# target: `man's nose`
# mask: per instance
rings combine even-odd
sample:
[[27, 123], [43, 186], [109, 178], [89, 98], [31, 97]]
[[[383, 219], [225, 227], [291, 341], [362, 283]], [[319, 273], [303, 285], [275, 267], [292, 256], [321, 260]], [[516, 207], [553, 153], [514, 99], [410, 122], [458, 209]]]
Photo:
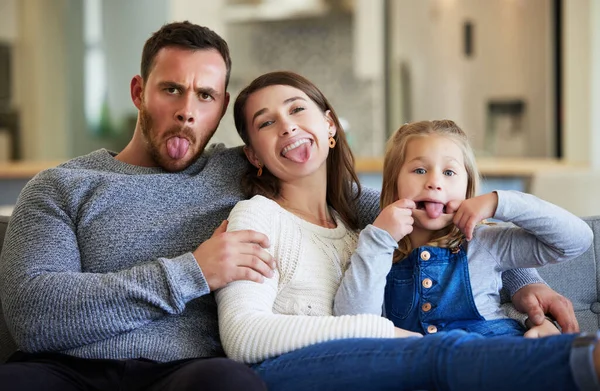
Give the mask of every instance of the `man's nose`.
[[188, 125], [193, 125], [195, 121], [195, 116], [194, 114], [192, 98], [186, 98], [183, 105], [179, 109], [175, 114], [176, 119], [179, 124], [183, 126]]

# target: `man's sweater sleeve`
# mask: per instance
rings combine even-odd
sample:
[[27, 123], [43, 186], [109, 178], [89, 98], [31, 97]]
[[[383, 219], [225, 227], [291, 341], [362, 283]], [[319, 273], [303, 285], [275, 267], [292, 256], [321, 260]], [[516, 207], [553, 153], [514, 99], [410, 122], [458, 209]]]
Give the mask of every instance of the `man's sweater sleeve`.
[[60, 189], [42, 173], [28, 183], [20, 196], [10, 221], [0, 260], [0, 296], [7, 324], [20, 349], [27, 352], [60, 351], [85, 345], [135, 329], [165, 315], [182, 313], [188, 301], [210, 292], [209, 287], [192, 253], [187, 253], [173, 259], [157, 258], [129, 269], [105, 273], [83, 272], [78, 242], [76, 217], [67, 213], [67, 189]]

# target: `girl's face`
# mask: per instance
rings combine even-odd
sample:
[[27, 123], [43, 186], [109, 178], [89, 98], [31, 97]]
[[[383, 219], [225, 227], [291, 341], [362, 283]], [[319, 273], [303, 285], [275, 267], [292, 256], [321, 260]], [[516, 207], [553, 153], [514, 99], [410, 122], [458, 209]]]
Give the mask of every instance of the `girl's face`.
[[310, 175], [316, 172], [326, 173], [326, 161], [329, 151], [329, 136], [335, 134], [336, 128], [329, 112], [323, 113], [320, 109], [303, 91], [287, 85], [273, 85], [259, 90], [251, 94], [247, 100], [245, 110], [245, 116], [250, 144], [246, 149], [246, 154], [251, 163], [257, 166], [260, 161], [273, 175], [285, 182]]
[[397, 190], [399, 199], [412, 199], [416, 204], [416, 208], [413, 212], [414, 224], [413, 234], [423, 230], [432, 231], [441, 229], [449, 225], [452, 221], [453, 215], [445, 213], [446, 204], [453, 200], [465, 200], [468, 182], [468, 175], [465, 168], [463, 153], [460, 147], [450, 138], [434, 135], [415, 137], [406, 144], [406, 157], [397, 179]]

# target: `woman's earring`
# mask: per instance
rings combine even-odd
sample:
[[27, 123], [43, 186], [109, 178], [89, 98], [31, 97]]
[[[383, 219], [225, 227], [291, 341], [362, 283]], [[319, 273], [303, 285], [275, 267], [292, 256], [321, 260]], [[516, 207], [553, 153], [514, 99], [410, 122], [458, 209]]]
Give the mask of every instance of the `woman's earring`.
[[332, 137], [334, 136], [330, 135], [329, 140], [329, 148], [333, 149], [336, 145], [336, 140]]
[[263, 170], [263, 166], [259, 161], [258, 166], [257, 178], [258, 176], [259, 178], [262, 174]]

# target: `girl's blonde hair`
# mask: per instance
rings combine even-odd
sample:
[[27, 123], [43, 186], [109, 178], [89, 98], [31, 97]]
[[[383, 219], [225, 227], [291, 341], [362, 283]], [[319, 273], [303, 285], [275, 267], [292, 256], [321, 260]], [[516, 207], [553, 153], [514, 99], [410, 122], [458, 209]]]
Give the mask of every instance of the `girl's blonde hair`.
[[[417, 137], [438, 136], [445, 137], [455, 142], [462, 149], [465, 168], [468, 176], [466, 198], [471, 198], [476, 195], [479, 183], [479, 173], [476, 165], [473, 151], [469, 143], [467, 135], [452, 120], [437, 120], [433, 121], [424, 121], [408, 123], [399, 128], [390, 138], [387, 143], [383, 171], [383, 182], [380, 203], [381, 209], [398, 200], [398, 177], [406, 156], [406, 149], [409, 142]], [[453, 223], [449, 226], [435, 233], [432, 239], [428, 244], [452, 248], [457, 248], [465, 237]], [[405, 258], [412, 249], [410, 239], [406, 236], [398, 242], [399, 248], [395, 251], [393, 261], [398, 262]]]

